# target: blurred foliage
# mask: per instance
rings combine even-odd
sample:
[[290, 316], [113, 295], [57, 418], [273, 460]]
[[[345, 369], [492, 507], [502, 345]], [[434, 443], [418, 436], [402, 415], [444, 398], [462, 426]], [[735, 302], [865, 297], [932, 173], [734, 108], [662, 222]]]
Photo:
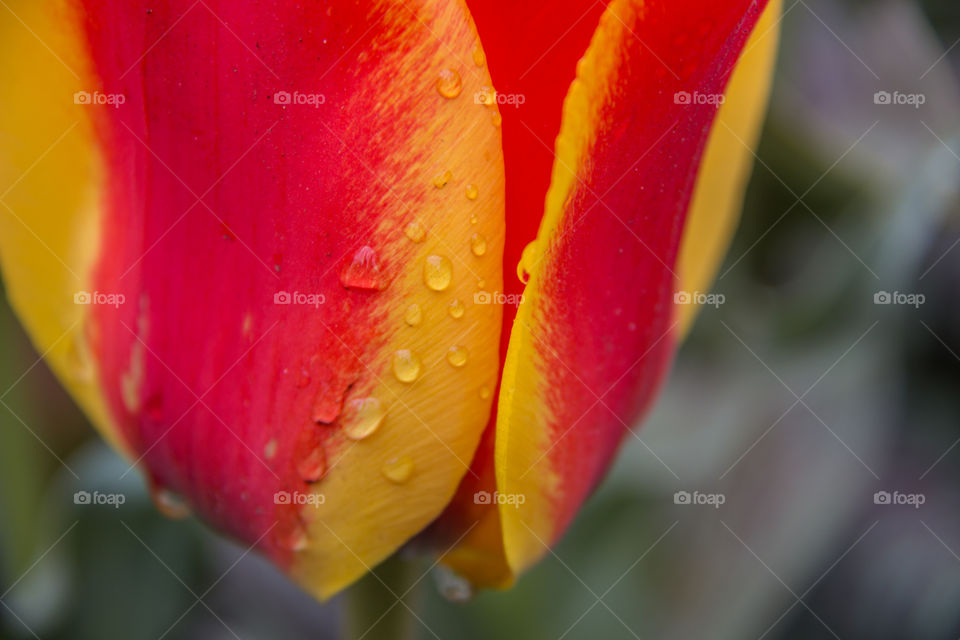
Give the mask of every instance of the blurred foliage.
[[[783, 50], [774, 98], [738, 235], [716, 286], [727, 304], [705, 311], [679, 357], [662, 399], [635, 438], [630, 437], [612, 473], [559, 546], [509, 592], [481, 592], [468, 604], [450, 604], [429, 588], [421, 612], [424, 638], [780, 638], [948, 639], [960, 637], [960, 430], [960, 249], [953, 249], [960, 236], [960, 105], [956, 81], [960, 54], [960, 9], [954, 0], [788, 2]], [[0, 310], [0, 602], [0, 638], [89, 639], [336, 638], [342, 598], [318, 605], [266, 564], [193, 522], [172, 523], [157, 515], [136, 476], [98, 440], [28, 343], [7, 307]], [[925, 81], [931, 102], [918, 111], [874, 111], [871, 96], [877, 88], [913, 86], [921, 72], [950, 50]], [[680, 490], [723, 493], [727, 501], [719, 508], [674, 505], [673, 493]], [[122, 507], [74, 505], [74, 491], [122, 492], [128, 500]], [[920, 509], [874, 504], [873, 492], [894, 490], [926, 496]], [[921, 308], [874, 305], [878, 290], [925, 294]]]

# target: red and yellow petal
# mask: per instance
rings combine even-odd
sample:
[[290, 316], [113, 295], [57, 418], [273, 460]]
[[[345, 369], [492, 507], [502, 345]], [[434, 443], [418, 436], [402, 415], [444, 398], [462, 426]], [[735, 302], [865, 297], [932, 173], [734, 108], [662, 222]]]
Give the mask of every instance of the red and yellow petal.
[[[499, 129], [472, 97], [491, 82], [485, 66], [475, 63], [480, 42], [464, 4], [454, 1], [331, 3], [279, 2], [267, 8], [227, 2], [171, 2], [144, 8], [121, 2], [86, 0], [74, 20], [59, 20], [33, 6], [29, 19], [45, 33], [77, 26], [66, 38], [86, 68], [80, 82], [59, 72], [54, 58], [45, 76], [9, 57], [5, 66], [21, 74], [22, 96], [47, 90], [58, 119], [82, 121], [68, 136], [71, 158], [59, 165], [71, 182], [59, 193], [42, 193], [57, 168], [40, 161], [30, 183], [15, 188], [23, 229], [6, 218], [1, 243], [7, 288], [42, 352], [82, 316], [66, 342], [77, 344], [94, 399], [84, 404], [162, 490], [180, 494], [207, 521], [274, 558], [311, 592], [325, 598], [361, 575], [433, 520], [448, 502], [469, 465], [490, 411], [497, 374], [501, 311], [497, 305], [477, 304], [475, 292], [500, 289], [504, 232], [504, 172]], [[51, 125], [23, 108], [3, 115], [2, 131], [23, 141], [23, 151], [3, 178], [13, 177], [39, 149], [26, 124], [44, 134]], [[124, 305], [73, 306], [77, 289], [121, 295]], [[70, 97], [78, 90], [125, 97], [122, 105], [73, 105]], [[31, 236], [28, 226], [52, 251], [20, 248]], [[40, 277], [54, 282], [42, 296], [33, 297]], [[66, 356], [53, 347], [58, 370], [67, 371]], [[282, 496], [300, 494], [312, 504], [297, 505]], [[55, 257], [73, 264], [79, 284]], [[82, 386], [71, 377], [66, 383], [78, 395]]]
[[501, 383], [496, 430], [495, 463], [505, 557], [513, 573], [527, 568], [554, 544], [605, 472], [622, 440], [649, 405], [669, 364], [680, 332], [672, 298], [678, 282], [677, 257], [703, 154], [716, 114], [716, 97], [723, 94], [731, 72], [760, 15], [763, 5], [745, 0], [731, 3], [696, 2], [680, 11], [671, 3], [621, 0], [608, 5], [566, 98], [545, 215], [536, 241], [524, 252], [520, 270], [530, 277], [512, 331]]

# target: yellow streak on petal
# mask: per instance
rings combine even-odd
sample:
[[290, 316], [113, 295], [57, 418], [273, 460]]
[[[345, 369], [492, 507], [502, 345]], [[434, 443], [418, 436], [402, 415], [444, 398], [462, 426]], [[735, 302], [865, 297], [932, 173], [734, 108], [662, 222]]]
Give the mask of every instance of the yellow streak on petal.
[[[724, 257], [740, 217], [745, 189], [754, 163], [754, 154], [766, 112], [779, 38], [781, 0], [772, 0], [766, 8], [749, 40], [728, 84], [723, 104], [711, 131], [698, 177], [680, 248], [677, 272], [680, 278], [677, 291], [705, 292], [712, 287], [717, 270]], [[687, 334], [698, 312], [697, 303], [677, 306], [680, 336]]]
[[0, 264], [8, 297], [38, 351], [44, 354], [53, 371], [99, 430], [116, 447], [130, 455], [109, 418], [98, 382], [97, 364], [89, 351], [95, 328], [88, 323], [90, 305], [74, 304], [75, 293], [91, 290], [91, 269], [99, 253], [102, 163], [89, 116], [95, 106], [74, 104], [74, 92], [98, 89], [88, 70], [80, 33], [73, 31], [77, 21], [65, 2], [22, 1], [8, 5], [21, 21], [7, 15], [0, 34], [0, 67], [5, 84], [0, 101]]
[[[330, 471], [315, 489], [325, 495], [325, 503], [301, 512], [308, 529], [308, 544], [295, 558], [292, 569], [295, 578], [315, 595], [325, 599], [357, 579], [422, 530], [443, 511], [468, 469], [491, 410], [492, 398], [481, 395], [480, 388], [494, 384], [499, 366], [499, 338], [503, 311], [498, 305], [477, 303], [477, 281], [484, 280], [492, 290], [502, 290], [502, 257], [504, 237], [504, 171], [500, 131], [489, 121], [489, 108], [474, 103], [473, 94], [491, 82], [487, 69], [473, 64], [473, 51], [479, 39], [463, 3], [436, 0], [416, 9], [419, 20], [414, 20], [409, 9], [398, 9], [392, 31], [414, 30], [426, 40], [407, 39], [415, 49], [382, 62], [377, 77], [369, 78], [370, 91], [379, 91], [385, 97], [370, 121], [394, 118], [397, 103], [390, 88], [401, 87], [411, 98], [401, 103], [402, 116], [413, 124], [397, 148], [395, 162], [404, 169], [389, 177], [391, 193], [383, 205], [390, 210], [377, 234], [384, 238], [384, 257], [404, 255], [405, 267], [381, 295], [386, 316], [387, 342], [367, 359], [361, 380], [349, 393], [377, 398], [388, 410], [377, 433], [341, 448], [329, 459]], [[447, 259], [453, 271], [450, 283], [437, 290], [424, 283], [424, 263], [432, 254]], [[402, 383], [393, 372], [393, 357], [398, 350], [410, 350], [423, 364], [415, 380]], [[463, 87], [458, 97], [443, 98], [434, 87], [436, 69], [457, 68]], [[399, 457], [409, 457], [416, 470], [400, 483], [381, 472]], [[426, 231], [421, 242], [414, 242], [404, 233], [411, 214]], [[471, 251], [471, 235], [483, 232], [489, 246], [482, 257]], [[455, 344], [465, 348], [466, 363], [453, 367], [447, 353]], [[452, 177], [447, 188], [435, 189], [433, 177], [448, 172]], [[447, 310], [453, 300], [463, 301], [463, 316], [454, 319]], [[479, 185], [477, 200], [464, 197], [465, 184]], [[409, 307], [417, 305], [419, 322], [408, 322]]]

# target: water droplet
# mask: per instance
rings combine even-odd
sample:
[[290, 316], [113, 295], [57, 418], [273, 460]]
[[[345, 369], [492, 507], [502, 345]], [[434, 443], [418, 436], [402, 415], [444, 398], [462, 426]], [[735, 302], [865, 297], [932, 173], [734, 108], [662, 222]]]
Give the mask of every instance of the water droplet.
[[449, 259], [442, 256], [434, 255], [430, 255], [425, 260], [423, 273], [424, 281], [429, 288], [435, 291], [443, 291], [450, 285], [452, 278], [452, 264]]
[[278, 443], [275, 438], [271, 438], [264, 447], [264, 455], [267, 460], [270, 460], [274, 458], [277, 452], [278, 447]]
[[303, 481], [309, 483], [314, 483], [318, 481], [323, 477], [327, 470], [326, 457], [326, 453], [322, 447], [315, 447], [307, 456], [301, 460], [297, 466], [297, 471]]
[[344, 409], [342, 421], [343, 433], [352, 440], [362, 440], [374, 434], [383, 422], [386, 412], [380, 401], [372, 397], [352, 399], [348, 401]]
[[474, 184], [469, 184], [466, 186], [465, 193], [466, 197], [470, 200], [476, 200], [479, 194], [478, 187]]
[[481, 279], [477, 281], [477, 288], [481, 290], [485, 289], [486, 284], [485, 280]]
[[311, 380], [310, 373], [307, 368], [301, 367], [296, 384], [296, 387], [301, 389], [307, 387], [310, 383]]
[[302, 551], [307, 548], [309, 540], [307, 530], [298, 522], [294, 523], [288, 532], [282, 532], [278, 534], [278, 543], [284, 548], [290, 551]]
[[454, 299], [448, 306], [448, 310], [451, 317], [455, 319], [458, 319], [463, 317], [465, 310], [465, 306], [463, 302], [458, 299]]
[[405, 234], [407, 238], [416, 243], [421, 243], [425, 238], [426, 232], [423, 226], [418, 222], [410, 222], [405, 229]]
[[494, 126], [499, 128], [502, 124], [502, 115], [497, 111], [493, 111], [491, 114], [491, 120]]
[[478, 216], [474, 215], [472, 215], [470, 219], [471, 224], [475, 225], [478, 224], [479, 220]]
[[473, 49], [472, 56], [474, 63], [478, 66], [483, 66], [485, 62], [485, 55], [481, 47], [478, 45]]
[[496, 103], [496, 92], [493, 87], [484, 85], [486, 86], [481, 86], [476, 95], [476, 103], [491, 106]]
[[311, 417], [314, 423], [328, 425], [333, 423], [340, 414], [344, 393], [345, 395], [345, 386], [337, 380], [321, 380], [318, 391], [313, 403]]
[[434, 186], [438, 189], [442, 188], [453, 179], [452, 172], [448, 170], [434, 177], [433, 182]]
[[67, 365], [70, 376], [76, 381], [85, 383], [93, 380], [94, 376], [94, 370], [92, 358], [86, 341], [79, 332], [76, 337], [69, 342], [67, 349]]
[[531, 271], [538, 258], [538, 248], [537, 241], [533, 240], [524, 249], [517, 267], [517, 274], [521, 282], [525, 284], [529, 281]]
[[422, 312], [420, 306], [415, 303], [409, 306], [405, 314], [404, 320], [409, 326], [414, 327], [420, 325], [422, 318]]
[[473, 596], [474, 591], [472, 585], [468, 580], [445, 565], [441, 564], [434, 569], [433, 574], [434, 580], [438, 590], [441, 595], [450, 602], [463, 603], [469, 601]]
[[480, 397], [485, 400], [490, 398], [491, 394], [492, 393], [490, 388], [485, 386], [480, 389]]
[[467, 362], [468, 356], [466, 348], [460, 345], [454, 345], [447, 351], [447, 361], [453, 366], [459, 368], [464, 366]]
[[437, 89], [441, 96], [450, 99], [455, 98], [460, 95], [462, 88], [461, 78], [457, 71], [448, 68], [441, 71], [436, 82]]
[[341, 282], [345, 287], [364, 290], [383, 290], [385, 284], [381, 271], [378, 257], [375, 250], [369, 246], [363, 246], [357, 250], [349, 263], [341, 273]]
[[414, 381], [419, 376], [421, 369], [421, 362], [418, 356], [408, 349], [402, 349], [394, 353], [392, 365], [395, 377], [401, 382], [409, 383]]
[[384, 463], [381, 469], [382, 474], [390, 481], [397, 484], [403, 484], [409, 480], [414, 470], [415, 464], [412, 458], [406, 455], [402, 455], [391, 459]]
[[479, 257], [484, 255], [487, 249], [487, 243], [485, 238], [482, 234], [476, 233], [470, 237], [471, 249], [473, 254]]
[[222, 238], [229, 241], [234, 242], [237, 240], [237, 236], [232, 230], [226, 223], [221, 221], [220, 224], [220, 233]]
[[151, 490], [151, 498], [157, 510], [164, 516], [173, 520], [181, 520], [191, 516], [191, 509], [184, 499], [168, 489], [160, 488], [155, 488]]

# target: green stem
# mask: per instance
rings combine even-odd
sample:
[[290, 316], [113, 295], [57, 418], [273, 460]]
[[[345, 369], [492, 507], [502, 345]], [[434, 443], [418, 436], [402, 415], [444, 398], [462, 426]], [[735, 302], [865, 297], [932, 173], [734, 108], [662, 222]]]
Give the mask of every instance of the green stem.
[[[418, 609], [419, 593], [411, 586], [418, 577], [415, 564], [411, 561], [402, 559], [395, 555], [384, 562], [350, 588], [345, 595], [343, 635], [344, 640], [401, 640], [413, 640], [417, 637], [418, 623], [411, 610]], [[402, 602], [397, 601], [402, 597]]]

